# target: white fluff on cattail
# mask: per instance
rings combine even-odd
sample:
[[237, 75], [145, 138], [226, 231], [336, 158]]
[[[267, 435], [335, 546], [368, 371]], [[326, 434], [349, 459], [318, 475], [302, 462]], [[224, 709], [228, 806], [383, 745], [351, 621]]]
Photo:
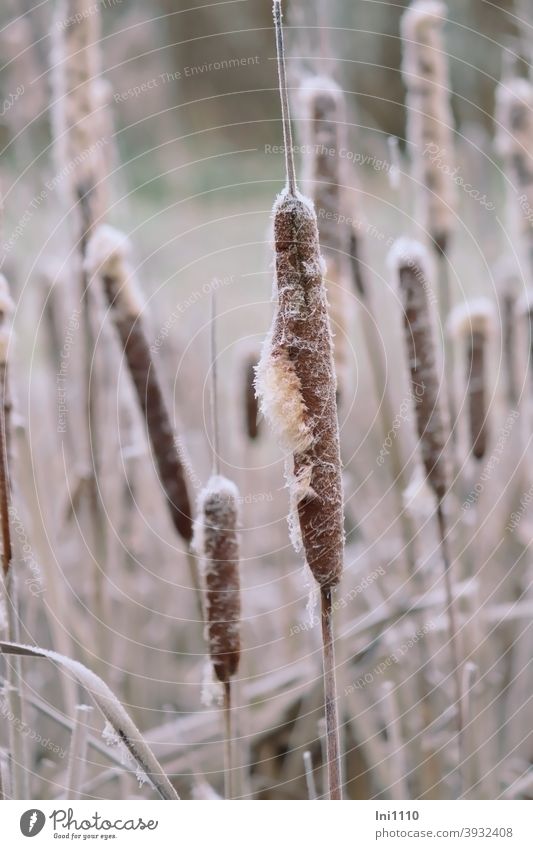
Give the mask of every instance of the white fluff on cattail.
[[306, 407], [302, 397], [300, 381], [291, 362], [285, 352], [280, 353], [275, 359], [269, 356], [270, 346], [267, 336], [256, 372], [256, 383], [261, 412], [265, 416], [284, 449], [291, 451], [303, 451], [310, 447], [314, 439], [306, 420]]
[[199, 493], [197, 500], [197, 516], [194, 523], [194, 530], [192, 544], [193, 550], [200, 556], [205, 555], [205, 534], [204, 511], [205, 505], [210, 499], [215, 498], [219, 501], [223, 513], [225, 505], [232, 505], [238, 513], [237, 509], [239, 502], [239, 492], [238, 488], [234, 482], [224, 476], [219, 474], [215, 474], [210, 477], [206, 484]]
[[387, 256], [387, 263], [390, 270], [395, 276], [402, 264], [415, 265], [420, 267], [425, 277], [428, 281], [432, 279], [434, 268], [433, 262], [428, 250], [420, 241], [406, 237], [401, 237], [396, 239]]
[[444, 248], [454, 225], [453, 211], [456, 198], [455, 185], [449, 173], [454, 168], [453, 143], [453, 118], [450, 103], [450, 89], [447, 56], [442, 36], [442, 28], [446, 14], [446, 5], [434, 0], [416, 0], [405, 11], [401, 20], [401, 30], [403, 45], [402, 69], [407, 92], [407, 137], [413, 148], [413, 177], [420, 186], [417, 198], [421, 218], [427, 231], [439, 246]]
[[458, 338], [465, 334], [476, 333], [474, 332], [489, 333], [494, 330], [495, 322], [495, 308], [492, 302], [487, 298], [483, 297], [479, 297], [461, 304], [456, 305], [450, 314], [447, 324], [447, 330], [450, 336]]
[[88, 243], [85, 264], [86, 269], [90, 275], [112, 278], [114, 282], [114, 308], [130, 316], [137, 316], [141, 314], [143, 307], [143, 302], [136, 281], [131, 259], [131, 245], [128, 239], [123, 233], [108, 225], [100, 225], [94, 232]]

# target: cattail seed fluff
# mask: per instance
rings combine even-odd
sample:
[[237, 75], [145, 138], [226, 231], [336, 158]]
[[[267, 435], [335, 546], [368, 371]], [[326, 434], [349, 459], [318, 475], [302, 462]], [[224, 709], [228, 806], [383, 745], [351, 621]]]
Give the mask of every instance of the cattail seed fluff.
[[237, 671], [240, 657], [240, 621], [241, 613], [238, 528], [239, 520], [239, 496], [237, 488], [233, 482], [219, 475], [213, 475], [198, 499], [198, 512], [194, 530], [194, 547], [203, 560], [206, 594], [207, 635], [210, 655], [216, 677], [222, 683], [227, 684]]
[[487, 342], [494, 325], [494, 307], [487, 298], [478, 298], [466, 304], [460, 304], [451, 312], [448, 325], [451, 335], [463, 342], [466, 348], [465, 371], [467, 390], [470, 445], [474, 457], [479, 460], [483, 458], [486, 452], [488, 443], [488, 417], [487, 399], [488, 395], [487, 376]]
[[439, 501], [443, 499], [448, 489], [449, 475], [445, 452], [446, 438], [445, 419], [439, 396], [439, 373], [437, 351], [433, 336], [433, 318], [427, 293], [429, 289], [429, 259], [423, 246], [415, 240], [399, 239], [389, 253], [389, 261], [397, 282], [403, 310], [404, 337], [407, 351], [407, 360], [411, 381], [412, 397], [416, 399], [415, 410], [422, 457], [429, 483]]
[[97, 275], [101, 278], [105, 294], [112, 311], [113, 320], [119, 335], [129, 370], [145, 421], [173, 525], [186, 542], [190, 542], [192, 535], [192, 518], [185, 473], [179, 454], [166, 404], [143, 326], [141, 301], [130, 260], [130, 247], [126, 236], [106, 225], [100, 225], [94, 232], [87, 246], [86, 269], [92, 275]]
[[286, 189], [278, 198], [274, 207], [274, 225], [277, 301], [271, 329], [264, 345], [257, 371], [256, 386], [262, 411], [286, 448], [292, 452], [292, 468], [287, 471], [290, 492], [292, 537], [296, 548], [303, 546], [307, 562], [316, 581], [324, 589], [334, 587], [341, 578], [343, 562], [343, 503], [339, 441], [336, 405], [336, 384], [332, 353], [332, 343], [323, 278], [323, 264], [319, 249], [317, 223], [312, 203], [297, 192], [294, 196]]
[[421, 222], [439, 250], [445, 253], [453, 226], [453, 211], [455, 203], [454, 183], [449, 174], [453, 167], [453, 118], [451, 110], [447, 58], [442, 36], [442, 30], [447, 7], [436, 0], [415, 0], [404, 13], [401, 20], [403, 51], [402, 71], [407, 93], [407, 137], [413, 148], [413, 177], [420, 189], [417, 194]]

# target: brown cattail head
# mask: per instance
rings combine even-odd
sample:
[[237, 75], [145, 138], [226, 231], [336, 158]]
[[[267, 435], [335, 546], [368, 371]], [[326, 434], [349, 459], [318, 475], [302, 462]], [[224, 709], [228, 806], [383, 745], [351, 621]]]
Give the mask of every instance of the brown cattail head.
[[532, 82], [524, 78], [516, 78], [501, 83], [496, 90], [496, 104], [497, 146], [504, 160], [517, 196], [516, 214], [519, 224], [518, 228], [525, 240], [533, 273], [533, 90]]
[[242, 363], [243, 379], [243, 403], [246, 434], [251, 441], [255, 441], [258, 437], [260, 428], [259, 423], [259, 407], [257, 397], [255, 391], [255, 371], [259, 357], [249, 352], [244, 358]]
[[336, 253], [346, 253], [349, 237], [349, 225], [345, 223], [349, 213], [347, 191], [349, 176], [346, 172], [347, 159], [340, 156], [347, 146], [346, 120], [344, 94], [342, 90], [331, 78], [323, 76], [305, 77], [299, 92], [299, 102], [302, 110], [303, 172], [304, 190], [314, 203], [317, 216], [322, 250], [332, 249]]
[[192, 517], [185, 475], [157, 372], [143, 327], [141, 302], [130, 261], [130, 246], [125, 236], [107, 225], [100, 225], [94, 232], [87, 246], [86, 269], [91, 275], [97, 275], [101, 278], [105, 294], [112, 311], [113, 320], [117, 329], [131, 376], [145, 421], [173, 525], [186, 542], [190, 542], [192, 535]]
[[453, 167], [453, 119], [450, 106], [447, 58], [442, 37], [442, 29], [447, 7], [436, 0], [414, 0], [402, 16], [401, 29], [403, 45], [403, 77], [407, 92], [407, 137], [413, 148], [413, 176], [420, 189], [417, 193], [421, 221], [438, 249], [444, 253], [453, 227], [453, 210], [455, 202], [454, 184], [449, 174]]
[[429, 259], [423, 246], [417, 240], [401, 239], [394, 244], [389, 256], [390, 263], [398, 283], [400, 298], [403, 308], [404, 335], [411, 382], [412, 396], [415, 400], [415, 410], [422, 457], [429, 483], [439, 501], [443, 499], [449, 487], [449, 472], [445, 454], [446, 436], [445, 417], [439, 397], [439, 367], [433, 331], [434, 322], [428, 292], [430, 288]]
[[100, 8], [90, 0], [58, 0], [51, 33], [52, 41], [53, 94], [52, 127], [56, 146], [55, 157], [58, 175], [66, 178], [58, 180], [69, 206], [82, 200], [83, 229], [88, 231], [105, 212], [105, 157], [104, 148], [107, 140], [98, 134], [102, 124], [98, 94], [98, 82], [100, 71]]
[[494, 326], [494, 307], [487, 298], [478, 298], [464, 305], [460, 303], [450, 314], [448, 325], [449, 332], [464, 343], [466, 350], [466, 381], [467, 389], [470, 444], [473, 456], [480, 461], [486, 453], [489, 437], [488, 430], [488, 409], [487, 405], [488, 395], [486, 359], [488, 338]]
[[312, 76], [305, 78], [299, 92], [299, 100], [303, 117], [304, 182], [307, 194], [314, 203], [318, 221], [320, 244], [327, 266], [326, 284], [330, 319], [334, 334], [334, 358], [338, 391], [338, 402], [348, 394], [350, 381], [350, 335], [351, 301], [349, 290], [350, 227], [347, 222], [352, 220], [347, 188], [351, 178], [346, 172], [347, 159], [342, 153], [346, 151], [347, 141], [344, 93], [334, 80], [326, 76]]
[[228, 683], [237, 671], [240, 657], [240, 620], [241, 612], [238, 533], [239, 515], [238, 507], [239, 497], [237, 488], [233, 482], [219, 475], [213, 475], [198, 499], [198, 514], [194, 530], [194, 547], [203, 559], [205, 573], [207, 632], [210, 656], [216, 676], [221, 683]]
[[286, 190], [278, 198], [274, 207], [274, 224], [277, 302], [272, 327], [264, 345], [257, 371], [256, 386], [262, 410], [284, 445], [293, 455], [292, 467], [287, 473], [290, 491], [292, 537], [297, 551], [303, 545], [308, 564], [317, 582], [324, 588], [335, 586], [341, 578], [343, 562], [343, 503], [336, 401], [336, 383], [332, 355], [332, 344], [323, 277], [323, 264], [319, 248], [316, 216], [311, 202], [298, 193], [292, 194]]
[[519, 290], [519, 277], [514, 265], [505, 258], [496, 264], [495, 280], [498, 297], [502, 327], [502, 342], [506, 383], [505, 388], [507, 402], [511, 408], [515, 409], [519, 402], [520, 392], [519, 388], [517, 347], [516, 340], [516, 328], [517, 306]]

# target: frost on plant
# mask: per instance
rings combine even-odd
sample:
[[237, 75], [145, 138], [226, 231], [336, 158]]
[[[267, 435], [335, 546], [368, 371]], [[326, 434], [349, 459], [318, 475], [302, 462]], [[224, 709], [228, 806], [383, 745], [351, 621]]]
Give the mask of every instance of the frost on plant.
[[336, 383], [332, 352], [332, 342], [323, 277], [323, 263], [319, 249], [316, 217], [312, 203], [298, 193], [294, 196], [286, 191], [279, 196], [274, 207], [274, 228], [276, 263], [276, 304], [271, 330], [265, 343], [257, 373], [256, 386], [262, 410], [285, 447], [292, 451], [292, 465], [286, 470], [289, 489], [291, 538], [297, 549], [302, 545], [311, 571], [320, 586], [335, 585], [341, 576], [343, 555], [343, 507], [339, 440], [336, 406]]

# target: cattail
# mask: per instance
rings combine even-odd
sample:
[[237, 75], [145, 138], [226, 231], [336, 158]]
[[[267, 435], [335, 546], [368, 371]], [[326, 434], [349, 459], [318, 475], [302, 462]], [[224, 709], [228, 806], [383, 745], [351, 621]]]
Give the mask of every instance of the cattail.
[[192, 538], [192, 517], [184, 470], [175, 441], [173, 430], [156, 369], [146, 337], [142, 315], [143, 304], [139, 294], [129, 256], [130, 246], [125, 236], [107, 225], [100, 225], [93, 234], [87, 248], [86, 268], [88, 272], [101, 278], [105, 295], [112, 311], [113, 320], [117, 330], [137, 396], [147, 427], [171, 519], [176, 530], [188, 544]]
[[427, 293], [429, 289], [429, 261], [424, 247], [414, 240], [400, 239], [394, 244], [389, 257], [390, 263], [397, 281], [403, 310], [404, 336], [414, 404], [421, 455], [428, 481], [436, 500], [436, 512], [441, 552], [443, 558], [452, 667], [454, 677], [460, 750], [463, 727], [461, 694], [462, 688], [450, 558], [448, 548], [448, 531], [443, 502], [449, 491], [450, 477], [446, 455], [447, 427], [445, 415], [441, 407], [439, 392], [439, 374], [436, 349], [433, 337], [434, 322]]
[[488, 426], [486, 348], [489, 335], [493, 327], [494, 317], [494, 306], [485, 298], [479, 298], [464, 305], [457, 305], [449, 317], [449, 332], [465, 344], [466, 352], [466, 376], [470, 445], [473, 456], [479, 461], [485, 456], [489, 439]]
[[496, 102], [497, 146], [502, 156], [516, 196], [515, 217], [518, 221], [518, 229], [528, 256], [530, 275], [533, 275], [533, 158], [531, 152], [533, 141], [533, 84], [525, 78], [515, 78], [501, 83], [496, 90]]
[[291, 506], [291, 535], [297, 550], [303, 547], [308, 565], [321, 590], [324, 667], [330, 796], [336, 799], [341, 798], [340, 758], [333, 645], [332, 592], [340, 580], [343, 566], [343, 501], [339, 439], [336, 404], [336, 389], [331, 336], [315, 212], [312, 203], [297, 191], [292, 150], [292, 136], [288, 104], [280, 1], [275, 0], [274, 7], [280, 88], [286, 156], [287, 185], [273, 207], [277, 301], [271, 329], [264, 345], [257, 371], [256, 386], [263, 412], [284, 445], [292, 453], [292, 467], [287, 469]]
[[277, 302], [272, 328], [264, 346], [257, 371], [256, 385], [263, 412], [287, 449], [293, 453], [293, 469], [287, 472], [293, 513], [292, 522], [293, 537], [297, 551], [303, 545], [307, 561], [315, 579], [323, 589], [335, 588], [340, 579], [343, 561], [343, 508], [338, 429], [335, 398], [336, 385], [332, 357], [332, 346], [315, 215], [312, 205], [302, 196], [284, 191], [274, 206]]
[[448, 176], [453, 167], [453, 120], [449, 98], [450, 87], [448, 77], [447, 56], [442, 37], [442, 27], [445, 19], [446, 5], [435, 0], [415, 0], [403, 14], [401, 24], [403, 47], [403, 77], [407, 92], [407, 137], [413, 148], [413, 176], [420, 189], [417, 194], [421, 222], [440, 252], [446, 252], [450, 235], [453, 229], [453, 211], [455, 200], [454, 183]]
[[449, 471], [446, 459], [446, 431], [444, 414], [439, 396], [439, 373], [436, 348], [433, 337], [433, 319], [427, 294], [429, 289], [428, 256], [423, 246], [415, 240], [399, 239], [390, 252], [390, 261], [398, 280], [403, 310], [403, 319], [412, 392], [417, 401], [415, 407], [418, 434], [423, 462], [429, 482], [439, 502], [445, 497], [449, 486]]
[[[402, 16], [403, 76], [407, 92], [407, 137], [414, 150], [412, 171], [417, 191], [418, 217], [431, 240], [438, 257], [439, 281], [439, 306], [441, 323], [445, 325], [452, 306], [452, 296], [447, 257], [453, 228], [453, 215], [455, 200], [454, 182], [449, 176], [453, 168], [453, 118], [450, 105], [447, 57], [442, 38], [442, 28], [447, 7], [436, 0], [415, 0]], [[446, 392], [451, 431], [452, 451], [455, 471], [458, 465], [455, 447], [455, 433], [456, 413], [453, 388], [455, 366], [453, 346], [449, 345], [445, 351]]]
[[209, 650], [216, 678], [223, 684], [227, 684], [237, 672], [240, 654], [240, 596], [238, 528], [239, 521], [238, 508], [239, 496], [237, 488], [232, 482], [220, 475], [213, 475], [199, 497], [194, 542], [194, 546], [204, 559], [207, 604], [206, 609]]
[[249, 345], [245, 345], [239, 352], [239, 368], [241, 376], [242, 408], [242, 420], [244, 427], [244, 431], [248, 439], [252, 442], [256, 441], [260, 434], [260, 417], [258, 401], [255, 391], [255, 374], [256, 368], [259, 358], [259, 351]]
[[0, 493], [2, 528], [2, 569], [4, 578], [7, 582], [10, 571], [12, 560], [12, 551], [9, 516], [10, 496], [9, 470], [7, 462], [8, 458], [10, 403], [9, 399], [7, 355], [11, 336], [11, 318], [14, 308], [6, 278], [0, 274]]
[[495, 277], [499, 303], [502, 327], [502, 341], [505, 375], [505, 390], [507, 402], [510, 408], [515, 410], [518, 405], [520, 393], [517, 371], [518, 362], [516, 340], [516, 324], [519, 284], [517, 272], [504, 260], [497, 265]]
[[198, 517], [195, 523], [194, 547], [203, 559], [205, 580], [207, 636], [210, 656], [214, 672], [218, 680], [224, 687], [224, 708], [226, 728], [226, 798], [233, 798], [233, 776], [231, 702], [231, 681], [238, 669], [240, 654], [240, 619], [241, 613], [238, 534], [239, 516], [238, 505], [239, 495], [235, 483], [216, 473], [209, 480], [198, 501]]
[[100, 51], [99, 47], [100, 29], [100, 8], [88, 0], [59, 0], [52, 28], [52, 64], [53, 94], [52, 125], [56, 149], [56, 165], [59, 174], [66, 173], [68, 179], [59, 182], [68, 190], [65, 199], [70, 206], [79, 200], [82, 223], [82, 238], [86, 238], [90, 230], [106, 210], [104, 147], [107, 139], [98, 136], [98, 130], [102, 127], [101, 106], [99, 99]]
[[347, 159], [340, 157], [347, 144], [345, 106], [343, 90], [328, 76], [311, 76], [304, 79], [299, 91], [299, 101], [302, 110], [304, 165], [303, 181], [306, 193], [313, 202], [317, 213], [320, 243], [327, 269], [327, 293], [330, 321], [335, 333], [334, 348], [334, 362], [337, 381], [338, 402], [348, 393], [350, 371], [349, 364], [349, 348], [351, 301], [348, 288], [350, 239], [350, 210], [347, 194], [349, 176], [346, 172]]

